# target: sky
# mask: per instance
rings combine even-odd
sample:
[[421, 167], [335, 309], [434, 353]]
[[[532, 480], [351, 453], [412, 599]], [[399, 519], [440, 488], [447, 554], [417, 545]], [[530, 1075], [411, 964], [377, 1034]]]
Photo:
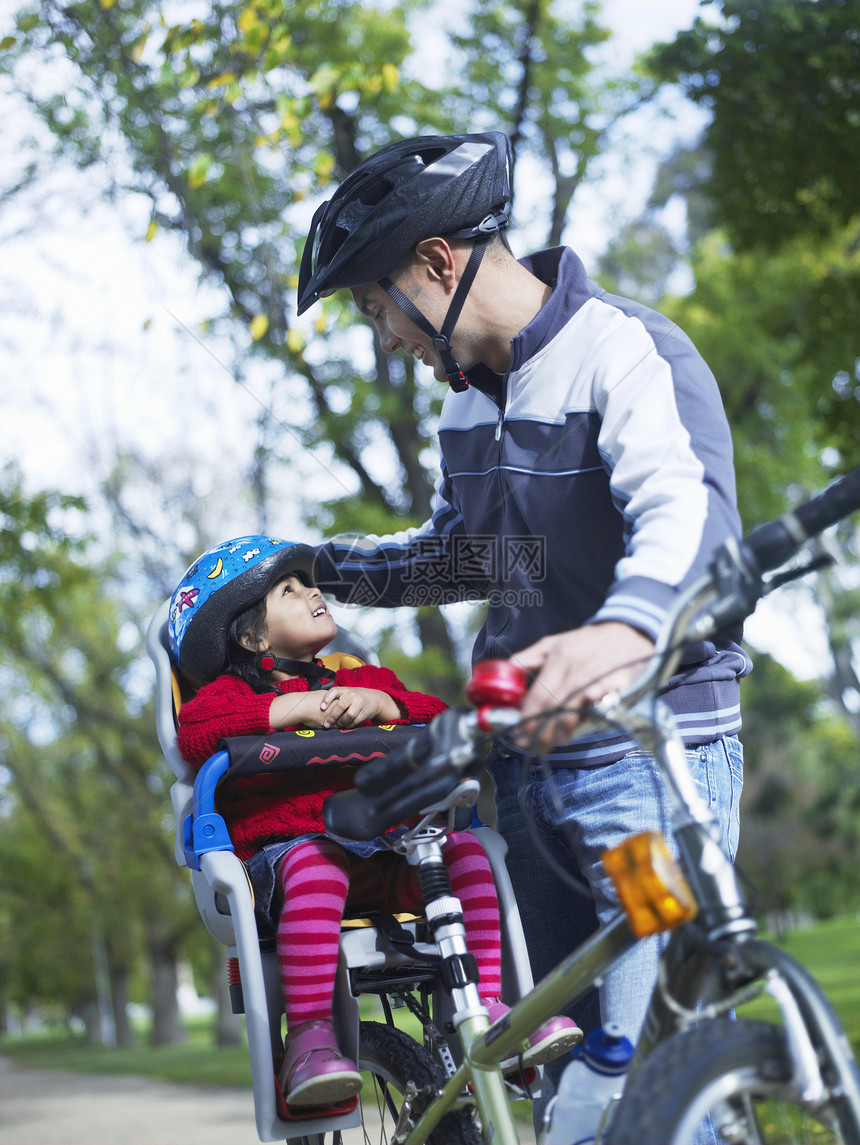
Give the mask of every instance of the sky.
[[[196, 269], [175, 238], [162, 234], [149, 244], [141, 240], [148, 222], [146, 203], [132, 199], [106, 204], [100, 199], [98, 173], [73, 172], [58, 165], [39, 205], [0, 211], [0, 245], [4, 267], [0, 285], [0, 461], [18, 460], [30, 485], [87, 493], [111, 467], [118, 444], [169, 465], [184, 456], [198, 475], [200, 497], [230, 488], [248, 465], [256, 438], [251, 423], [285, 384], [269, 367], [251, 372], [238, 385], [231, 372], [232, 350], [205, 330], [205, 319], [223, 307], [213, 287], [199, 284]], [[657, 157], [645, 140], [694, 137], [703, 122], [698, 111], [683, 105], [674, 124], [642, 118], [626, 137], [636, 148], [637, 161], [632, 175], [619, 154], [607, 156], [603, 182], [579, 194], [567, 239], [590, 265], [622, 219], [636, 217], [647, 195]], [[622, 65], [657, 40], [668, 39], [692, 22], [700, 7], [697, 0], [603, 0], [603, 19], [616, 33], [607, 51]], [[796, 629], [784, 638], [779, 603], [765, 602], [747, 629], [755, 643], [776, 653], [793, 671], [806, 675], [821, 669], [827, 656], [820, 625], [812, 613], [798, 641]], [[295, 460], [273, 529], [289, 536], [302, 529], [296, 489], [315, 490], [331, 483], [324, 459], [304, 454]], [[22, 135], [34, 127], [0, 81], [0, 107], [5, 107], [0, 163], [5, 175], [16, 168]], [[248, 506], [242, 499], [228, 496], [218, 539], [247, 532]], [[0, 0], [0, 36], [16, 4]]]

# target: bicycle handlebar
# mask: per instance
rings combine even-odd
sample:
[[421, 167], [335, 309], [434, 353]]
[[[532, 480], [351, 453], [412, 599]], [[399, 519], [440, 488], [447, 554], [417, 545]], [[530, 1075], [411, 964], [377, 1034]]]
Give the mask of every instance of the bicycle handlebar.
[[[766, 590], [761, 575], [784, 564], [811, 538], [860, 508], [860, 466], [780, 518], [758, 526], [744, 540], [727, 542], [717, 550], [708, 573], [681, 595], [661, 638], [660, 646], [649, 666], [620, 699], [627, 706], [664, 683], [692, 631], [704, 598], [715, 601], [709, 616], [699, 619], [696, 640], [748, 616]], [[478, 741], [491, 729], [480, 714], [455, 707], [444, 712], [403, 747], [385, 757], [373, 761], [357, 770], [355, 790], [341, 792], [326, 799], [322, 813], [328, 830], [353, 840], [373, 838], [444, 797], [462, 776], [480, 767]], [[504, 702], [510, 705], [501, 723], [509, 725], [517, 702], [512, 691]], [[592, 714], [600, 722], [600, 711], [594, 707]]]
[[327, 829], [337, 835], [354, 840], [371, 839], [443, 798], [472, 765], [477, 769], [475, 740], [480, 736], [476, 713], [462, 708], [451, 708], [442, 713], [406, 745], [384, 757], [372, 761], [357, 770], [354, 789], [329, 796], [324, 803], [323, 816]]
[[860, 508], [860, 465], [850, 473], [834, 482], [814, 497], [778, 519], [758, 526], [738, 545], [758, 573], [762, 573], [781, 566], [809, 539]]

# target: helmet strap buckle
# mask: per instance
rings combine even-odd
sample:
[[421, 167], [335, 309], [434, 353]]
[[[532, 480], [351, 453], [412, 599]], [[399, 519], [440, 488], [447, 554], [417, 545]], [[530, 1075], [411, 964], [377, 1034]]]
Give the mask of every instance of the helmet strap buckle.
[[268, 672], [279, 671], [289, 676], [299, 676], [308, 680], [309, 690], [327, 690], [333, 686], [336, 675], [317, 660], [307, 661], [289, 659], [275, 656], [270, 653], [263, 653], [258, 655], [257, 661], [261, 669]]

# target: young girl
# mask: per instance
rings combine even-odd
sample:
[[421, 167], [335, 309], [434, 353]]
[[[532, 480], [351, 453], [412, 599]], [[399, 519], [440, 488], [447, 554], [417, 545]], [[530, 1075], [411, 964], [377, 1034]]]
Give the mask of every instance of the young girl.
[[[426, 723], [446, 707], [438, 698], [407, 690], [389, 669], [362, 664], [330, 673], [315, 656], [336, 635], [337, 626], [314, 583], [315, 552], [311, 547], [261, 535], [231, 540], [206, 552], [189, 568], [172, 597], [169, 624], [171, 653], [184, 675], [201, 687], [180, 710], [178, 740], [182, 755], [196, 768], [214, 753], [221, 738], [297, 728], [351, 728], [370, 723]], [[414, 869], [377, 839], [369, 843], [335, 842], [326, 836], [321, 809], [327, 795], [352, 785], [352, 768], [331, 767], [245, 778], [228, 785], [218, 804], [228, 823], [237, 856], [246, 863], [259, 910], [275, 930], [288, 1031], [280, 1081], [287, 1103], [297, 1107], [336, 1105], [354, 1096], [362, 1085], [355, 1064], [340, 1053], [332, 1028], [332, 1004], [341, 919], [345, 905], [399, 912], [421, 904]], [[498, 902], [486, 855], [471, 833], [452, 833], [443, 848], [455, 895], [461, 900], [468, 944], [479, 965], [481, 995], [493, 1021], [502, 1016]], [[521, 1049], [526, 1066], [552, 1060], [581, 1040], [581, 1032], [570, 1019], [557, 1017], [544, 1024]], [[515, 1071], [519, 1059], [513, 1055], [502, 1067]]]

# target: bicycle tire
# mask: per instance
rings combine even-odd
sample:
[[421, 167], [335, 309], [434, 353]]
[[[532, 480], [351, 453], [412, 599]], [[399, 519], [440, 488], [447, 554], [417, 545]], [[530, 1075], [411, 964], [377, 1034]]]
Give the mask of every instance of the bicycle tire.
[[[805, 1103], [792, 1079], [793, 1070], [785, 1030], [766, 1022], [719, 1018], [677, 1034], [655, 1049], [629, 1076], [606, 1138], [606, 1145], [690, 1145], [694, 1142], [714, 1140], [739, 1145], [859, 1145], [856, 1113], [832, 1087], [821, 1102]], [[707, 1117], [712, 1124], [701, 1127]]]
[[[407, 1084], [412, 1081], [420, 1092], [412, 1108], [421, 1113], [435, 1089], [444, 1082], [444, 1071], [424, 1047], [398, 1028], [377, 1022], [363, 1021], [359, 1029], [359, 1068], [363, 1075], [363, 1085], [359, 1098], [362, 1113], [361, 1126], [331, 1135], [315, 1136], [296, 1139], [308, 1145], [368, 1145], [372, 1142], [386, 1143], [391, 1140], [400, 1110], [402, 1095]], [[464, 1109], [447, 1114], [427, 1138], [427, 1145], [481, 1145], [482, 1139], [471, 1110]]]

